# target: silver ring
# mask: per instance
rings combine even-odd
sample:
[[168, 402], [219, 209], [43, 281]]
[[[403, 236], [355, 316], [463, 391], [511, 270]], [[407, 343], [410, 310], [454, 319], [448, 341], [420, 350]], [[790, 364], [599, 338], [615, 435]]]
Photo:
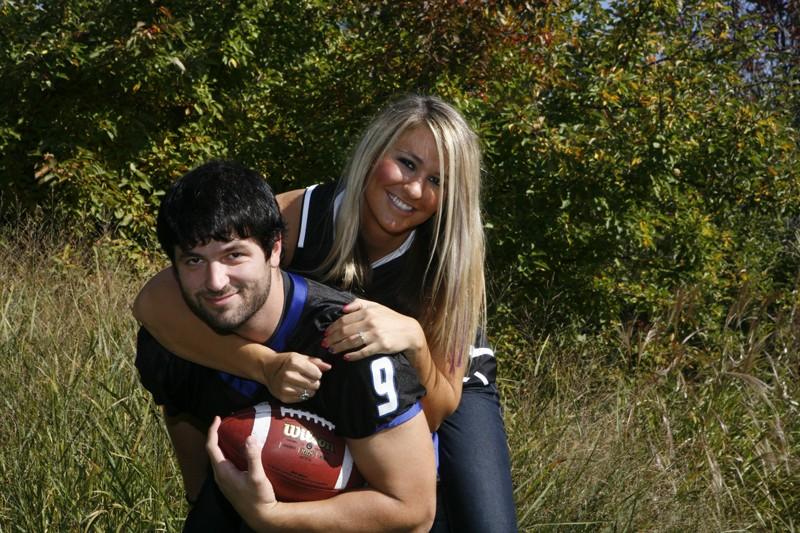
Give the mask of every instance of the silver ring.
[[363, 335], [363, 332], [359, 331], [357, 334], [361, 342], [362, 347], [363, 346], [366, 345], [366, 342]]
[[302, 393], [300, 395], [300, 399], [301, 401], [305, 401], [307, 400], [311, 397], [307, 390], [308, 389], [303, 389]]

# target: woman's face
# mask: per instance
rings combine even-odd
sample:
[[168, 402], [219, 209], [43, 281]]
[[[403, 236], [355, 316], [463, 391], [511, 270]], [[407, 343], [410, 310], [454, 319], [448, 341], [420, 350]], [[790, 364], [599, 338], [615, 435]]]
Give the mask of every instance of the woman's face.
[[405, 131], [376, 163], [368, 177], [362, 214], [362, 236], [371, 250], [381, 249], [387, 253], [400, 246], [410, 232], [415, 228], [429, 219], [438, 209], [440, 192], [439, 159], [434, 138], [427, 126], [416, 126]]

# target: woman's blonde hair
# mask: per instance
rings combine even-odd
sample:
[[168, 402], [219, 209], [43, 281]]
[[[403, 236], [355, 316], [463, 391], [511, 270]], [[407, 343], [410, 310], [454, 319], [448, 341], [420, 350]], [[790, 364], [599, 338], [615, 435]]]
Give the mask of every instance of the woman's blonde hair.
[[363, 284], [370, 265], [358, 247], [363, 198], [368, 179], [376, 163], [406, 130], [423, 125], [429, 128], [435, 140], [440, 163], [441, 190], [438, 209], [433, 217], [427, 264], [424, 270], [423, 285], [426, 289], [419, 303], [419, 319], [432, 352], [446, 357], [451, 369], [462, 366], [477, 332], [484, 326], [486, 301], [484, 273], [485, 247], [481, 215], [480, 196], [481, 157], [478, 137], [460, 114], [450, 105], [435, 97], [413, 95], [395, 102], [374, 118], [361, 139], [344, 171], [340, 184], [343, 195], [335, 226], [334, 246], [319, 270], [327, 281], [334, 281], [348, 290]]

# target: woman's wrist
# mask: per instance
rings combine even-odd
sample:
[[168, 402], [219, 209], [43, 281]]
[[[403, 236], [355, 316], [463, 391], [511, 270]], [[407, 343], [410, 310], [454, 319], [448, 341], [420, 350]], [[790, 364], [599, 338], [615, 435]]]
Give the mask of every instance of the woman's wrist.
[[409, 346], [403, 352], [415, 368], [421, 362], [420, 357], [431, 357], [428, 349], [424, 331], [418, 321], [410, 317], [410, 329], [413, 333], [410, 338]]
[[260, 345], [256, 345], [250, 348], [253, 350], [253, 356], [256, 361], [256, 368], [257, 374], [251, 378], [269, 388], [273, 385], [273, 381], [284, 359], [283, 354], [272, 351], [265, 347]]

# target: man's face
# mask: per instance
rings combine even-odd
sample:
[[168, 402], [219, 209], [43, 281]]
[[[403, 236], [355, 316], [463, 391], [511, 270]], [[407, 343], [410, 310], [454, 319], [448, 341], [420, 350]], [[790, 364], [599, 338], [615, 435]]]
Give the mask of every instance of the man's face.
[[264, 306], [270, 291], [270, 260], [255, 240], [249, 239], [234, 239], [228, 242], [213, 240], [206, 244], [197, 246], [187, 251], [176, 249], [175, 264], [178, 280], [184, 299], [193, 312], [214, 329], [224, 332], [233, 332], [247, 322]]

